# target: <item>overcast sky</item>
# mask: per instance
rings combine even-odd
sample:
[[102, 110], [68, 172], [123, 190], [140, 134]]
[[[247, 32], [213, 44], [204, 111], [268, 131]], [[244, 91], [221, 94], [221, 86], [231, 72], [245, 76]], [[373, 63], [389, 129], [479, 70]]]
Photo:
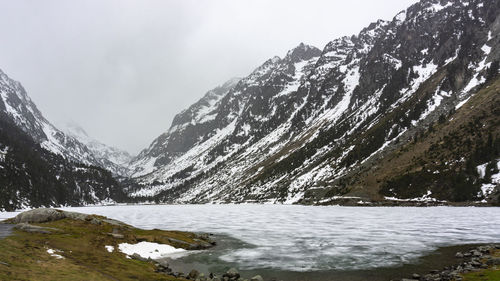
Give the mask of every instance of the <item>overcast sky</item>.
[[290, 49], [303, 42], [322, 49], [326, 43], [340, 36], [356, 34], [364, 27], [378, 19], [392, 19], [395, 14], [418, 1], [414, 0], [164, 0], [71, 0], [45, 1], [0, 0], [0, 68], [12, 78], [21, 82], [44, 115], [56, 125], [72, 121], [78, 123], [92, 136], [108, 144], [136, 153], [146, 147], [160, 134], [168, 129], [175, 114], [181, 111], [203, 96], [205, 92], [233, 77], [243, 77], [273, 55], [283, 56]]

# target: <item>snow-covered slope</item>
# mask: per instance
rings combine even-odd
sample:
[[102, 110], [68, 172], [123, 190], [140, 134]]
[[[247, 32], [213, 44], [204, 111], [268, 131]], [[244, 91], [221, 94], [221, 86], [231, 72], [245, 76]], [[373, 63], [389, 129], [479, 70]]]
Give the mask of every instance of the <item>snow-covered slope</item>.
[[275, 57], [270, 59], [236, 84], [223, 89], [212, 100], [210, 93], [189, 109], [176, 116], [170, 129], [158, 138], [132, 161], [134, 176], [139, 185], [130, 188], [131, 195], [140, 198], [180, 202], [226, 202], [243, 201], [300, 202], [311, 192], [320, 191], [327, 197], [342, 196], [348, 194], [365, 197], [377, 197], [365, 187], [358, 188], [343, 179], [355, 180], [351, 176], [410, 138], [446, 113], [460, 107], [485, 80], [492, 61], [499, 60], [498, 36], [500, 25], [498, 0], [454, 1], [423, 0], [398, 14], [390, 21], [379, 21], [362, 30], [358, 35], [336, 39], [327, 44], [323, 50], [302, 44], [291, 50], [283, 58]]
[[45, 118], [32, 101], [27, 94], [25, 90], [20, 83], [9, 78], [4, 72], [0, 70], [0, 110], [4, 111], [15, 123], [16, 125], [29, 135], [44, 148], [56, 154], [61, 155], [70, 160], [80, 162], [86, 164], [92, 164], [96, 163], [95, 159], [92, 154], [86, 146], [82, 144], [72, 137], [66, 135], [55, 127]]
[[62, 127], [65, 134], [70, 136], [87, 146], [87, 147], [92, 153], [94, 157], [100, 164], [100, 166], [104, 167], [114, 174], [122, 176], [126, 176], [130, 173], [127, 167], [132, 157], [128, 152], [105, 144], [89, 136], [85, 130], [79, 125], [73, 122], [71, 122], [66, 124]]
[[199, 135], [212, 132], [214, 128], [218, 126], [215, 118], [217, 113], [218, 105], [225, 96], [240, 80], [240, 78], [232, 78], [222, 85], [206, 93], [205, 96], [186, 110], [175, 116], [170, 130], [159, 137], [146, 149], [133, 159], [129, 167], [133, 172], [133, 176], [138, 176], [150, 173], [159, 166], [165, 164], [169, 164], [171, 160], [190, 149], [194, 144], [198, 142]]

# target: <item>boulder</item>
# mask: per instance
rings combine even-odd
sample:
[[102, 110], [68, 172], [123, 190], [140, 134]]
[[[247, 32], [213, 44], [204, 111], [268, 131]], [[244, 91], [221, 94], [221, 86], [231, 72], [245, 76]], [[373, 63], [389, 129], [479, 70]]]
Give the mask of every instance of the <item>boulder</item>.
[[47, 208], [38, 208], [40, 209], [35, 209], [20, 213], [13, 219], [13, 223], [19, 224], [20, 223], [41, 223], [45, 222], [54, 221], [66, 218], [64, 212], [59, 210]]
[[148, 261], [148, 259], [143, 257], [136, 253], [135, 253], [130, 256], [133, 260], [134, 259], [142, 261]]
[[471, 250], [471, 254], [475, 257], [481, 257], [482, 255], [482, 253], [481, 252], [477, 250], [473, 250], [472, 252]]
[[226, 277], [230, 278], [228, 279], [234, 280], [238, 279], [240, 276], [239, 272], [234, 268], [229, 269], [223, 276]]
[[199, 273], [197, 270], [193, 269], [188, 275], [188, 277], [187, 275], [188, 279], [195, 280], [197, 277], [198, 279]]
[[46, 208], [39, 208], [20, 213], [15, 217], [10, 220], [5, 221], [8, 223], [12, 223], [16, 224], [21, 223], [42, 223], [46, 222], [55, 221], [67, 218], [77, 220], [87, 221], [93, 224], [99, 225], [104, 222], [112, 225], [119, 226], [123, 226], [127, 227], [127, 225], [119, 221], [106, 218], [101, 218], [91, 215], [75, 212], [64, 211], [56, 209]]
[[263, 281], [263, 278], [259, 275], [257, 275], [253, 277], [249, 280], [252, 281]]

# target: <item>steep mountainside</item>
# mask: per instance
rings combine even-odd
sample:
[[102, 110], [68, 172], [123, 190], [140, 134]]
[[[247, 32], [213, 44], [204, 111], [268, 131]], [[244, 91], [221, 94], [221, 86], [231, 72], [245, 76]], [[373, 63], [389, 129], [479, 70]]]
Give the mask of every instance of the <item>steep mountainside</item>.
[[220, 126], [215, 119], [216, 115], [217, 103], [241, 80], [238, 78], [233, 78], [222, 85], [206, 93], [205, 96], [186, 110], [175, 116], [170, 130], [159, 137], [151, 144], [149, 148], [141, 152], [130, 164], [130, 168], [133, 172], [133, 176], [140, 176], [151, 172], [159, 166], [168, 164], [177, 157], [192, 148], [198, 141], [199, 136], [211, 133], [212, 131]]
[[11, 79], [0, 69], [0, 112], [2, 112], [15, 123], [18, 127], [32, 138], [35, 142], [40, 144], [45, 149], [59, 155], [68, 160], [82, 163], [88, 165], [93, 165], [102, 167], [111, 171], [115, 174], [124, 175], [127, 171], [124, 165], [119, 164], [107, 158], [108, 155], [103, 154], [92, 146], [87, 146], [74, 137], [63, 132], [50, 123], [42, 114], [29, 97], [22, 85], [18, 82]]
[[[423, 0], [394, 17], [392, 21], [377, 21], [355, 36], [339, 38], [330, 42], [323, 50], [302, 44], [287, 53], [284, 58], [274, 57], [234, 85], [214, 90], [193, 106], [176, 117], [170, 129], [133, 160], [134, 177], [138, 185], [129, 186], [130, 194], [140, 200], [153, 200], [165, 202], [241, 202], [332, 202], [336, 199], [375, 200], [394, 197], [409, 198], [413, 196], [455, 201], [486, 199], [495, 188], [495, 180], [469, 171], [456, 181], [469, 189], [457, 195], [450, 191], [455, 184], [449, 184], [438, 193], [437, 182], [411, 189], [418, 177], [411, 168], [407, 179], [394, 174], [374, 178], [375, 184], [368, 181], [371, 168], [403, 146], [424, 132], [439, 119], [442, 126], [448, 126], [449, 118], [458, 118], [464, 122], [477, 122], [477, 115], [455, 117], [453, 111], [474, 101], [468, 99], [485, 85], [487, 77], [494, 77], [498, 71], [500, 20], [500, 0], [495, 0]], [[498, 138], [496, 121], [481, 132], [487, 135], [491, 132], [493, 143]], [[448, 129], [449, 138], [463, 136], [464, 130]], [[479, 144], [461, 155], [468, 158], [483, 144]], [[492, 188], [477, 189], [479, 180]], [[488, 117], [495, 119], [494, 111], [485, 107]], [[496, 151], [491, 160], [479, 157], [492, 163], [500, 157]], [[475, 161], [467, 166], [478, 164], [494, 165]], [[467, 186], [466, 181], [475, 181]]]

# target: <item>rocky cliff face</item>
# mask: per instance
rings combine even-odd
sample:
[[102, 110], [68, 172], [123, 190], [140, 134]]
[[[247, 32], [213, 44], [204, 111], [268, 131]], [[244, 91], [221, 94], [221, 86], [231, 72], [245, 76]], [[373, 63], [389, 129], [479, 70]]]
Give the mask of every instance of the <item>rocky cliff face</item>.
[[[453, 118], [449, 111], [459, 110], [478, 89], [484, 87], [487, 77], [496, 75], [500, 56], [499, 42], [500, 24], [500, 4], [499, 0], [455, 1], [423, 0], [398, 14], [390, 21], [379, 21], [362, 30], [358, 35], [333, 40], [322, 50], [302, 44], [291, 50], [283, 58], [275, 57], [267, 61], [248, 76], [240, 80], [209, 92], [203, 99], [176, 117], [170, 129], [158, 138], [131, 163], [137, 185], [129, 188], [131, 195], [138, 198], [170, 202], [236, 202], [240, 201], [301, 202], [308, 200], [322, 202], [341, 197], [361, 198], [370, 200], [383, 198], [379, 185], [360, 182], [367, 169], [409, 141], [440, 118]], [[465, 200], [481, 200], [489, 195], [482, 192], [469, 197]], [[430, 190], [420, 190], [416, 195], [427, 194]], [[441, 196], [446, 200], [457, 200], [449, 196]]]

